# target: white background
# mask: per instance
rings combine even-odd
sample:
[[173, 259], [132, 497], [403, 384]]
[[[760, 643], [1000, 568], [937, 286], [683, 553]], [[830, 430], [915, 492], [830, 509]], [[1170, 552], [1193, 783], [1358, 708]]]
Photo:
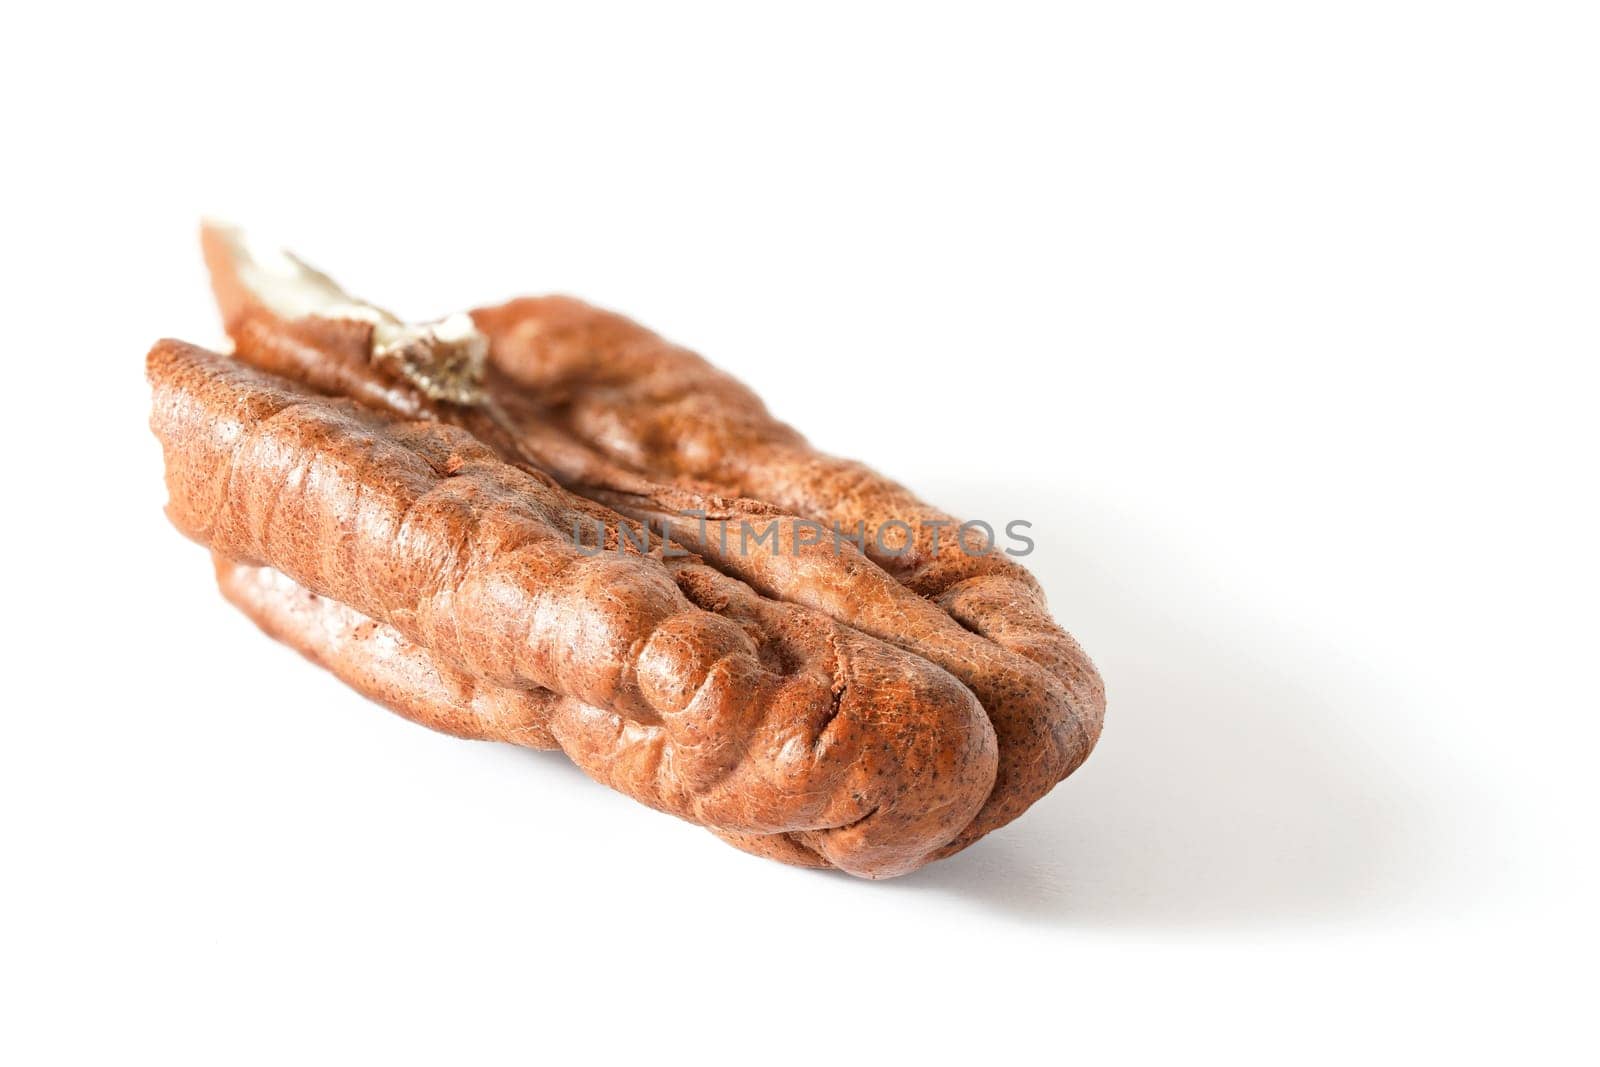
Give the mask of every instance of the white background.
[[[1593, 1056], [1596, 741], [1595, 509], [1600, 47], [1590, 4], [1401, 3], [661, 9], [440, 5], [421, 13], [281, 4], [14, 9], [4, 16], [5, 612], [0, 1058], [13, 1062], [667, 1060], [969, 1062], [1572, 1060]], [[258, 634], [214, 595], [205, 553], [167, 527], [141, 356], [156, 337], [218, 338], [192, 231], [208, 212], [278, 235], [360, 293], [416, 318], [525, 292], [566, 291], [621, 309], [733, 369], [824, 448], [867, 459], [957, 513], [1036, 523], [1035, 565], [1058, 615], [1098, 661], [1111, 694], [1106, 733], [1090, 763], [1016, 824], [955, 859], [883, 885], [769, 865], [589, 782], [558, 756], [452, 741], [389, 716]]]

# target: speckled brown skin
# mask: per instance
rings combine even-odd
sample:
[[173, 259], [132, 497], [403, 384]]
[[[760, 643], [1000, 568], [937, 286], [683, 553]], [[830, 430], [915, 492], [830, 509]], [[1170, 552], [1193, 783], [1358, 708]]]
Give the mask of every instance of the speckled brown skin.
[[[795, 431], [771, 418], [755, 394], [698, 358], [621, 317], [566, 298], [533, 298], [473, 313], [492, 341], [488, 404], [468, 408], [429, 400], [372, 365], [370, 327], [362, 322], [276, 318], [238, 280], [228, 242], [209, 230], [203, 238], [215, 293], [239, 359], [311, 386], [407, 417], [434, 418], [466, 427], [502, 457], [533, 472], [547, 472], [572, 491], [632, 516], [669, 524], [675, 538], [765, 597], [807, 606], [950, 671], [978, 697], [999, 736], [999, 765], [995, 786], [978, 815], [937, 856], [950, 854], [1016, 817], [1083, 761], [1098, 735], [1105, 700], [1098, 677], [1076, 643], [1050, 619], [1032, 576], [1004, 555], [974, 557], [953, 548], [954, 520], [857, 463], [816, 454]], [[777, 524], [784, 552], [722, 552], [716, 517]], [[850, 546], [812, 545], [792, 552], [797, 524], [811, 518], [867, 527], [870, 560]], [[926, 528], [903, 554], [874, 548], [870, 531], [890, 520], [945, 523], [938, 553]], [[722, 832], [742, 848], [794, 862], [811, 862], [815, 855], [784, 836]], [[358, 645], [350, 645], [328, 666], [369, 696]], [[711, 514], [708, 526], [679, 516], [686, 507]]]
[[968, 825], [992, 790], [997, 758], [993, 729], [972, 693], [942, 668], [808, 609], [766, 598], [697, 559], [581, 551], [571, 540], [573, 524], [604, 509], [504, 460], [465, 431], [432, 420], [408, 420], [347, 400], [311, 395], [289, 383], [179, 342], [160, 342], [147, 359], [155, 395], [152, 426], [166, 454], [169, 516], [182, 532], [232, 561], [278, 569], [307, 590], [391, 628], [449, 670], [494, 687], [559, 693], [544, 728], [577, 763], [595, 777], [652, 805], [740, 838], [780, 833], [842, 870], [869, 877], [890, 877], [918, 867]]
[[[491, 389], [515, 426], [542, 442], [556, 458], [565, 461], [583, 493], [585, 481], [620, 481], [620, 475], [592, 473], [603, 468], [704, 493], [759, 499], [778, 512], [865, 532], [865, 555], [877, 566], [986, 643], [1040, 666], [1055, 682], [1041, 698], [1039, 673], [1008, 666], [1026, 711], [1010, 713], [979, 693], [995, 722], [1002, 750], [1000, 779], [987, 811], [951, 852], [1016, 816], [1082, 763], [1098, 738], [1106, 705], [1103, 684], [1083, 649], [1051, 618], [1036, 580], [1005, 554], [975, 555], [961, 550], [956, 540], [958, 521], [858, 462], [818, 453], [797, 431], [772, 417], [756, 394], [697, 355], [620, 316], [567, 297], [540, 297], [473, 311], [474, 320], [490, 339]], [[890, 641], [921, 628], [867, 628]], [[893, 522], [906, 523], [916, 533], [908, 543]], [[619, 507], [617, 496], [591, 493]]]

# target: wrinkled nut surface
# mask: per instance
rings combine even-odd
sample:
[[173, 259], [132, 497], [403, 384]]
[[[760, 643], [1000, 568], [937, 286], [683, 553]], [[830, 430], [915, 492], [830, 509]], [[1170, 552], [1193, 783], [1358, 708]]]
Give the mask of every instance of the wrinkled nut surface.
[[[762, 856], [871, 877], [891, 877], [958, 850], [1017, 816], [1085, 759], [1099, 734], [1105, 693], [1089, 659], [1050, 618], [1033, 578], [1004, 555], [976, 556], [914, 536], [903, 553], [804, 540], [803, 524], [954, 521], [863, 466], [816, 453], [735, 380], [625, 319], [566, 298], [532, 298], [415, 328], [348, 295], [323, 274], [287, 254], [262, 252], [237, 230], [211, 225], [203, 230], [203, 246], [234, 358], [162, 341], [148, 359], [174, 524], [213, 550], [223, 595], [267, 632], [405, 717], [454, 735], [561, 749], [592, 777]], [[724, 531], [750, 519], [772, 525], [778, 551], [730, 552]], [[644, 550], [618, 532], [645, 523], [673, 538]], [[600, 532], [587, 549], [572, 534], [586, 527]]]

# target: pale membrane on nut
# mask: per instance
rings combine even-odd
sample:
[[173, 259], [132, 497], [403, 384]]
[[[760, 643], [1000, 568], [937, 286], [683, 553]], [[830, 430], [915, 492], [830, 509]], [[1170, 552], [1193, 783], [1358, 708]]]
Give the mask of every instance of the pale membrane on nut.
[[460, 404], [478, 404], [484, 400], [483, 383], [489, 343], [467, 314], [458, 312], [432, 322], [408, 324], [390, 312], [350, 295], [328, 276], [287, 251], [254, 238], [240, 227], [214, 221], [206, 224], [227, 242], [239, 280], [269, 312], [287, 321], [310, 317], [363, 322], [373, 326], [371, 358], [412, 383], [431, 399]]

